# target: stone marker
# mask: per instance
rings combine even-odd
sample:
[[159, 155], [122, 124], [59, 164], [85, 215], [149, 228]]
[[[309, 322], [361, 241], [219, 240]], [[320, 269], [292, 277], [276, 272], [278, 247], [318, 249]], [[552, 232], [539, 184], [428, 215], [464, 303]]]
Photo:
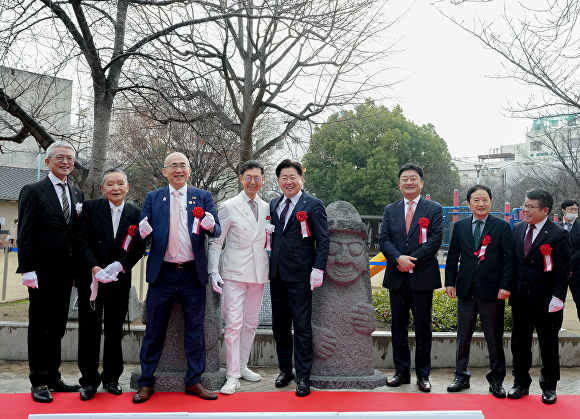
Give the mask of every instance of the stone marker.
[[314, 357], [310, 380], [314, 387], [324, 389], [372, 389], [386, 384], [386, 376], [373, 368], [373, 348], [371, 334], [375, 329], [375, 319], [372, 298], [369, 263], [365, 247], [366, 227], [353, 205], [344, 201], [335, 201], [327, 207], [327, 213], [330, 237], [329, 256], [322, 286], [313, 291], [313, 341]]

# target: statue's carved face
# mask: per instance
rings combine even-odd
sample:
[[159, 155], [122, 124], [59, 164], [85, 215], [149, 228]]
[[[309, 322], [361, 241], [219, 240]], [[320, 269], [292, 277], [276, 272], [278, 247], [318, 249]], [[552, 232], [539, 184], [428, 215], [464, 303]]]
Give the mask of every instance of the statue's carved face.
[[326, 275], [332, 282], [339, 284], [348, 284], [354, 282], [368, 266], [368, 258], [366, 254], [362, 237], [356, 235], [344, 233], [331, 233], [330, 237], [329, 252]]

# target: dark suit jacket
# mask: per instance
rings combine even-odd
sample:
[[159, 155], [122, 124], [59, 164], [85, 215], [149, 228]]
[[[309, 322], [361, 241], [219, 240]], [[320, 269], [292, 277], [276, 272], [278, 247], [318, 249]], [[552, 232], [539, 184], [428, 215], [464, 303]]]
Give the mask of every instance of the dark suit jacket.
[[75, 270], [78, 265], [78, 252], [74, 245], [76, 241], [76, 233], [78, 224], [75, 205], [84, 200], [83, 191], [69, 184], [71, 214], [69, 226], [67, 225], [62, 208], [52, 182], [48, 177], [40, 181], [24, 186], [20, 193], [18, 205], [19, 209], [19, 220], [18, 233], [19, 245], [18, 258], [19, 264], [17, 272], [22, 273], [36, 271], [39, 281], [46, 279], [72, 278], [76, 274]]
[[[571, 246], [570, 266], [572, 273], [572, 278], [576, 281], [580, 280], [580, 222], [577, 220], [575, 220], [569, 233]], [[563, 221], [557, 223], [561, 226], [563, 226]]]
[[[441, 288], [441, 279], [437, 257], [437, 252], [442, 243], [443, 221], [443, 210], [440, 204], [421, 197], [415, 210], [408, 236], [405, 230], [404, 200], [402, 199], [386, 206], [379, 236], [379, 242], [381, 251], [387, 260], [383, 286], [392, 290], [398, 290], [403, 283], [404, 275], [409, 275], [409, 284], [414, 291], [426, 291]], [[397, 268], [398, 264], [396, 260], [401, 255], [407, 255], [417, 258], [412, 274], [400, 272]], [[418, 223], [423, 216], [429, 220], [427, 240], [424, 244], [419, 244], [420, 230]]]
[[[201, 283], [204, 287], [208, 283], [207, 256], [205, 248], [205, 236], [220, 237], [221, 229], [212, 196], [209, 192], [188, 186], [186, 199], [187, 203], [188, 228], [198, 276]], [[140, 220], [146, 217], [153, 230], [151, 234], [152, 238], [151, 250], [148, 257], [146, 279], [149, 284], [156, 281], [166, 251], [170, 221], [170, 197], [169, 186], [147, 193]], [[192, 233], [193, 221], [193, 209], [198, 206], [211, 213], [215, 220], [215, 228], [213, 234], [200, 228], [200, 235]], [[136, 237], [140, 238], [138, 231]]]
[[[131, 288], [131, 270], [144, 254], [146, 242], [133, 237], [128, 252], [123, 249], [123, 242], [128, 232], [128, 228], [132, 225], [138, 226], [140, 219], [141, 210], [137, 207], [126, 202], [120, 217], [116, 238], [113, 237], [112, 220], [109, 202], [106, 198], [98, 199], [88, 200], [83, 203], [83, 210], [79, 218], [79, 230], [78, 239], [79, 247], [83, 255], [83, 268], [81, 276], [81, 282], [89, 286], [92, 280], [91, 270], [95, 265], [103, 268], [116, 261], [120, 262], [125, 270], [118, 275], [118, 280], [113, 283], [124, 288]], [[80, 285], [77, 277], [77, 286]]]
[[485, 251], [483, 262], [473, 253], [481, 248], [481, 240], [477, 248], [474, 245], [474, 239], [472, 231], [473, 216], [467, 217], [456, 222], [454, 226], [448, 252], [445, 270], [445, 286], [456, 287], [456, 293], [458, 297], [465, 298], [473, 281], [475, 281], [480, 299], [491, 300], [497, 299], [499, 289], [511, 291], [512, 287], [514, 256], [512, 233], [509, 222], [489, 214], [481, 235], [481, 239], [488, 235], [491, 240]]
[[[514, 226], [513, 233], [515, 260], [515, 266], [514, 288], [510, 297], [510, 304], [517, 299], [529, 304], [535, 304], [538, 309], [543, 310], [545, 305], [546, 309], [553, 295], [565, 302], [569, 278], [570, 266], [570, 241], [568, 232], [562, 227], [548, 219], [532, 244], [527, 257], [524, 258], [523, 245], [527, 226], [527, 222], [520, 222]], [[553, 264], [552, 271], [544, 272], [544, 260], [539, 247], [544, 244], [549, 244], [553, 250], [551, 255]]]
[[[277, 197], [270, 202], [271, 223], [275, 225], [275, 231], [272, 236], [272, 251], [270, 261], [270, 280], [274, 279], [278, 270], [283, 280], [291, 282], [310, 281], [310, 274], [313, 267], [325, 271], [327, 262], [329, 247], [329, 238], [327, 217], [324, 204], [321, 200], [309, 195], [302, 191], [302, 195], [293, 210], [283, 231], [276, 209], [277, 205], [284, 196]], [[296, 219], [296, 214], [301, 211], [306, 212], [308, 226], [311, 236], [306, 238], [302, 238], [300, 222]]]

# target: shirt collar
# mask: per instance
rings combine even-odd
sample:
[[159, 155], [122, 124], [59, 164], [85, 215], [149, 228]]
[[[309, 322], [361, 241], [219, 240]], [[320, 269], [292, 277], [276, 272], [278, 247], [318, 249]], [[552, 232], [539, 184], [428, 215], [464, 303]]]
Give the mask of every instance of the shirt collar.
[[176, 189], [171, 185], [169, 185], [169, 190], [171, 195], [175, 190], [176, 190], [180, 192], [180, 194], [186, 196], [187, 194], [187, 185], [185, 185], [181, 188], [180, 189]]
[[[243, 196], [245, 201], [248, 202], [251, 200], [253, 200], [244, 192], [246, 191], [241, 191], [242, 195]], [[254, 201], [258, 200], [257, 199], [257, 194], [255, 199], [254, 197]]]
[[[57, 185], [63, 183], [60, 179], [55, 176], [52, 172], [49, 172], [48, 176], [51, 181], [54, 184], [52, 185]], [[66, 186], [67, 182], [67, 178], [66, 177], [64, 183]]]
[[[415, 204], [418, 204], [421, 198], [421, 195], [418, 195], [417, 197], [412, 200]], [[404, 204], [407, 205], [407, 203], [411, 200], [409, 200], [406, 198], [404, 198]]]
[[544, 226], [548, 218], [549, 217], [545, 217], [544, 220], [541, 221], [536, 224], [535, 223], [535, 228], [539, 230], [538, 231]]
[[124, 200], [119, 206], [115, 206], [111, 201], [108, 201], [111, 210], [118, 208], [120, 212], [122, 212], [124, 208]]
[[[302, 194], [302, 191], [299, 191], [294, 197], [290, 198], [290, 200], [295, 207], [300, 198]], [[284, 199], [280, 201], [281, 203], [285, 202], [287, 198], [284, 195]]]
[[[489, 216], [489, 214], [483, 219], [479, 221], [481, 221], [481, 225], [482, 224], [486, 225], [484, 224], [486, 223]], [[476, 222], [477, 220], [476, 218], [472, 216], [472, 224]]]

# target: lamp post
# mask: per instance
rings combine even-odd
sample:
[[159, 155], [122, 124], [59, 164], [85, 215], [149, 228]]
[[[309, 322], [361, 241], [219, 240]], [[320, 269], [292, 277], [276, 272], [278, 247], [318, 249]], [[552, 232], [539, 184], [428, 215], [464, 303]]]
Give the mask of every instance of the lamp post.
[[477, 175], [477, 179], [476, 183], [479, 184], [480, 182], [480, 172], [483, 165], [480, 163], [476, 163], [474, 164], [476, 171]]

